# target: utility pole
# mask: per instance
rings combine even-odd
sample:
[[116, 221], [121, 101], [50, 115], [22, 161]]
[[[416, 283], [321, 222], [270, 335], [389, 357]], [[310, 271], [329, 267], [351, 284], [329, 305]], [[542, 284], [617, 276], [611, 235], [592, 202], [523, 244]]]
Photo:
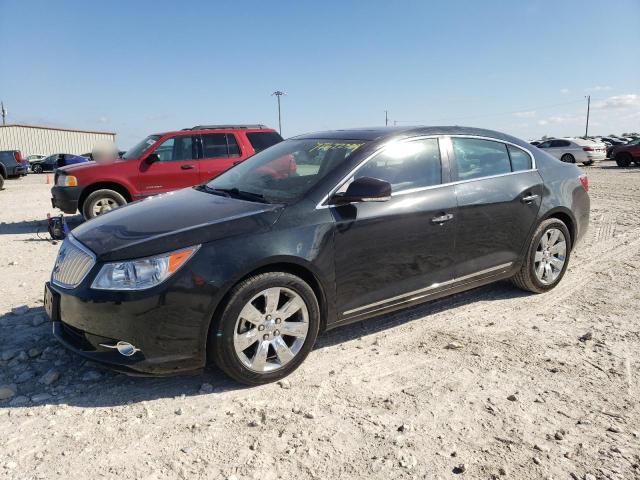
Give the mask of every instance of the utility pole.
[[4, 106], [3, 102], [0, 102], [0, 108], [2, 119], [2, 124], [4, 125], [6, 124], [6, 120], [5, 120], [8, 113]]
[[589, 119], [590, 109], [590, 95], [588, 95], [587, 97], [586, 95], [587, 101], [587, 111], [586, 122], [585, 135], [585, 139], [587, 138], [588, 134]]
[[286, 95], [286, 92], [281, 91], [277, 90], [270, 95], [274, 96], [274, 94], [277, 98], [278, 112], [279, 134], [282, 135], [281, 114], [281, 105], [280, 98], [282, 95]]
[[388, 126], [388, 112], [389, 111], [385, 110], [385, 126]]

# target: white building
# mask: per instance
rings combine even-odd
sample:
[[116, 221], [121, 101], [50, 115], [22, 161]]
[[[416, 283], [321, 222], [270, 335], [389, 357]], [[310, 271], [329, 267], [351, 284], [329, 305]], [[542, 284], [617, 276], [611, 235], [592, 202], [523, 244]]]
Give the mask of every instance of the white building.
[[20, 150], [24, 157], [34, 154], [49, 155], [57, 153], [81, 154], [91, 152], [96, 144], [110, 142], [115, 143], [116, 133], [67, 129], [43, 126], [11, 124], [7, 125], [0, 125], [0, 150]]

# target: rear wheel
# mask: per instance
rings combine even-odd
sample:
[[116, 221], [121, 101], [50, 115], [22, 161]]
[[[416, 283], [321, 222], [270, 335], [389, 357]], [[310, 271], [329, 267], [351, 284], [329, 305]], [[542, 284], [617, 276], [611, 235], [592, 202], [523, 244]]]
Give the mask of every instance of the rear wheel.
[[112, 210], [120, 207], [126, 204], [127, 202], [123, 195], [111, 189], [100, 189], [90, 194], [84, 201], [82, 208], [83, 217], [88, 220]]
[[531, 240], [525, 260], [520, 270], [512, 279], [513, 283], [519, 288], [536, 293], [543, 293], [555, 287], [560, 281], [564, 275], [569, 261], [571, 249], [571, 238], [567, 226], [560, 219], [552, 218], [544, 221], [538, 226]]
[[32, 171], [35, 173], [39, 174], [43, 172], [43, 168], [42, 165], [38, 164], [36, 164], [32, 166]]
[[589, 166], [593, 164], [594, 164], [594, 160], [590, 160], [583, 162], [584, 167], [585, 166]]
[[624, 152], [622, 153], [618, 153], [615, 157], [616, 164], [620, 167], [627, 167], [631, 164], [632, 158], [632, 156], [628, 153]]
[[575, 157], [571, 154], [565, 154], [561, 156], [561, 161], [567, 163], [575, 163]]
[[210, 332], [208, 349], [218, 367], [231, 377], [244, 384], [255, 385], [271, 382], [285, 377], [297, 368], [311, 351], [318, 333], [320, 321], [320, 309], [315, 295], [311, 287], [299, 277], [283, 272], [270, 272], [251, 277], [234, 287], [222, 312]]

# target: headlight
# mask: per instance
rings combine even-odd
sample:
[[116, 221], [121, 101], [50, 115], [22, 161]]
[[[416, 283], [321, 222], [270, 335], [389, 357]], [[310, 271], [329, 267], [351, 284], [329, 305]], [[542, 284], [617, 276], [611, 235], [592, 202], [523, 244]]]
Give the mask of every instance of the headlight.
[[58, 186], [77, 186], [78, 182], [76, 177], [71, 175], [66, 175], [60, 174], [58, 177], [56, 184]]
[[192, 247], [151, 257], [127, 261], [108, 263], [103, 266], [93, 282], [91, 288], [102, 290], [142, 290], [151, 288], [163, 282], [178, 270], [201, 246], [197, 245]]

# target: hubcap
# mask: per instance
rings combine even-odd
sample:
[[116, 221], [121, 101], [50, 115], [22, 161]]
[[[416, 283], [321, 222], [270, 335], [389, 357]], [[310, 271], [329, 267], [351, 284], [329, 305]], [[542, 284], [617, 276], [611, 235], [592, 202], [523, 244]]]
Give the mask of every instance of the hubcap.
[[95, 203], [93, 207], [93, 212], [95, 216], [100, 215], [116, 208], [118, 208], [118, 205], [116, 201], [110, 198], [101, 198]]
[[244, 306], [239, 315], [234, 328], [234, 344], [235, 352], [241, 362], [250, 370], [261, 373], [277, 370], [291, 361], [300, 351], [306, 339], [309, 323], [309, 314], [306, 304], [300, 295], [288, 288], [274, 287], [264, 290], [256, 295]]
[[560, 229], [552, 228], [543, 233], [536, 250], [534, 260], [534, 268], [536, 276], [540, 282], [546, 285], [553, 284], [561, 273], [566, 260], [566, 237]]

